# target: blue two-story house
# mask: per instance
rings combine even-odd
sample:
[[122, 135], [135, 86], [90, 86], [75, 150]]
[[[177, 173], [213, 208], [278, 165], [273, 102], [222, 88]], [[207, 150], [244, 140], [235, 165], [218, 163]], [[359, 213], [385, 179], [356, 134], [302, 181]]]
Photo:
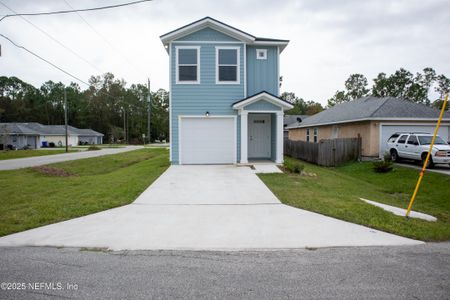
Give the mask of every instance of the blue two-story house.
[[206, 17], [160, 36], [163, 44], [169, 54], [170, 62], [170, 157], [172, 164], [245, 164], [253, 160], [269, 160], [279, 163], [283, 163], [283, 120], [284, 110], [291, 109], [292, 105], [278, 97], [280, 83], [279, 66], [279, 56], [290, 41], [277, 39], [259, 38], [209, 17]]

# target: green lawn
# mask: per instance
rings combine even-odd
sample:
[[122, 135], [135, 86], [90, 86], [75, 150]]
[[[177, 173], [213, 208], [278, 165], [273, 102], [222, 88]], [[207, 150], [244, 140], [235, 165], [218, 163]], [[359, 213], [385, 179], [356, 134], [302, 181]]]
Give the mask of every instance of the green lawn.
[[[57, 149], [59, 150], [18, 150], [4, 151], [0, 151], [0, 160], [4, 160], [11, 159], [29, 157], [40, 156], [58, 154], [65, 153], [65, 150], [61, 149]], [[77, 152], [77, 150], [69, 150], [69, 152]]]
[[[359, 197], [400, 207], [406, 208], [416, 183], [420, 171], [396, 166], [392, 172], [383, 174], [373, 172], [371, 162], [354, 163], [335, 168], [326, 168], [304, 163], [306, 172], [318, 174], [316, 177], [311, 176], [288, 174], [260, 174], [259, 176], [277, 196], [283, 203], [355, 223], [364, 225], [384, 231], [426, 241], [441, 241], [450, 240], [450, 176], [428, 172], [425, 175], [414, 205], [413, 210], [430, 214], [438, 218], [438, 222], [431, 222], [415, 219], [407, 220], [403, 217], [397, 216], [359, 200]], [[291, 157], [285, 160], [293, 160]]]
[[0, 171], [0, 236], [86, 215], [130, 203], [169, 167], [168, 150], [164, 149], [143, 149], [119, 154], [79, 160], [48, 165], [56, 174], [60, 172], [70, 176], [65, 177], [43, 174], [41, 168], [32, 168], [8, 171]]

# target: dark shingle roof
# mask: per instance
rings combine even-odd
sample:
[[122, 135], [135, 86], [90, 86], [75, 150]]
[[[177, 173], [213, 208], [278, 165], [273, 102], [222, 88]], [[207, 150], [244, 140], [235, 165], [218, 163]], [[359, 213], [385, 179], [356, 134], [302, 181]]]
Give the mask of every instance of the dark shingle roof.
[[40, 133], [28, 127], [23, 125], [23, 123], [0, 123], [0, 134], [9, 134], [30, 135], [39, 135]]
[[[65, 135], [65, 125], [43, 125], [39, 123], [35, 122], [29, 122], [27, 123], [0, 123], [0, 133], [30, 135]], [[68, 128], [68, 134], [71, 135], [94, 136], [103, 136], [103, 134], [95, 131], [91, 129], [79, 129], [69, 125]]]
[[[310, 117], [301, 123], [292, 124], [288, 128], [293, 128], [320, 125], [324, 124], [343, 123], [360, 120], [381, 119], [437, 119], [439, 116], [439, 112], [437, 109], [403, 99], [388, 97], [381, 98], [369, 96], [348, 102], [336, 105]], [[450, 113], [447, 112], [443, 117], [450, 120]]]
[[284, 125], [285, 127], [292, 124], [297, 123], [297, 118], [299, 118], [303, 121], [302, 122], [307, 118], [311, 116], [307, 115], [284, 115]]

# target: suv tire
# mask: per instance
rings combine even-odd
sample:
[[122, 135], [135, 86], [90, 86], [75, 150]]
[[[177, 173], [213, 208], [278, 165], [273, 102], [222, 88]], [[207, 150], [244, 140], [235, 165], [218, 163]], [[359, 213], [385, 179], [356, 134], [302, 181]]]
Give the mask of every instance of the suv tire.
[[[430, 168], [430, 169], [434, 167], [434, 163], [432, 159], [432, 157], [431, 155], [428, 162], [428, 166], [427, 164], [426, 168]], [[426, 159], [427, 153], [423, 153], [422, 156], [422, 167], [424, 164]]]
[[398, 155], [397, 151], [394, 149], [393, 148], [390, 152], [391, 156], [391, 160], [394, 162], [398, 162], [400, 161], [400, 157]]

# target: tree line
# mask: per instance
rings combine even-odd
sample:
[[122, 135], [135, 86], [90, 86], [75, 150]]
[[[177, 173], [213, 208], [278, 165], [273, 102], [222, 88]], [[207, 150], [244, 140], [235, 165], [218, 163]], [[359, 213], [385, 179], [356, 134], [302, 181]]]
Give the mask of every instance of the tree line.
[[[370, 89], [367, 78], [361, 74], [351, 74], [345, 82], [345, 89], [337, 91], [328, 101], [328, 108], [337, 104], [350, 101], [370, 95], [378, 97], [391, 97], [402, 98], [419, 103], [440, 108], [442, 104], [442, 100], [445, 94], [449, 93], [450, 89], [450, 79], [442, 74], [438, 76], [433, 68], [426, 68], [421, 72], [413, 73], [403, 68], [401, 68], [392, 74], [388, 75], [384, 73], [379, 73], [377, 77], [373, 79], [373, 84]], [[435, 92], [439, 94], [439, 99], [429, 99], [429, 93], [433, 86]]]
[[[89, 128], [105, 134], [104, 141], [110, 142], [127, 141], [131, 143], [144, 143], [143, 134], [147, 135], [147, 114], [149, 106], [148, 99], [149, 91], [146, 85], [140, 84], [131, 84], [128, 88], [124, 79], [116, 79], [112, 73], [107, 73], [101, 76], [93, 76], [88, 80], [89, 88], [82, 90], [77, 83], [71, 83], [67, 86], [60, 82], [47, 81], [37, 88], [15, 77], [0, 76], [0, 122], [37, 122], [49, 125], [59, 125], [64, 124], [64, 89], [67, 97], [68, 121], [70, 125], [80, 128]], [[169, 116], [168, 112], [169, 104], [169, 94], [165, 89], [160, 89], [155, 92], [151, 92], [151, 140], [168, 140], [169, 134]]]

